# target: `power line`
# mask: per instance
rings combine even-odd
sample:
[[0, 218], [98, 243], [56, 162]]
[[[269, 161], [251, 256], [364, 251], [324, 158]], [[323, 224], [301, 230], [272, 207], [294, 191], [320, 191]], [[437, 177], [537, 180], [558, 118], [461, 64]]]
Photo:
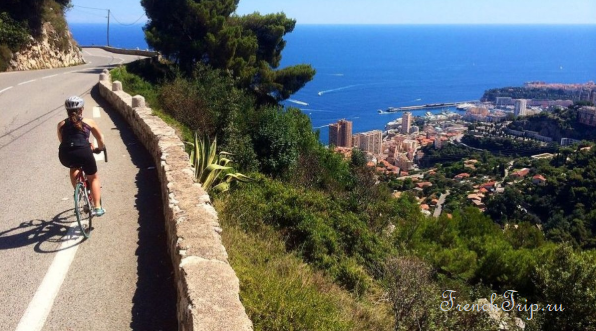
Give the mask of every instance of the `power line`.
[[121, 23], [112, 13], [111, 16], [118, 24], [125, 26], [128, 26], [136, 24], [136, 23], [144, 17], [146, 17], [145, 16], [144, 12], [139, 18], [132, 23]]
[[105, 18], [106, 16], [101, 15], [103, 14], [88, 12], [87, 11], [76, 8], [75, 9], [76, 11], [80, 13], [85, 13], [83, 14], [89, 15], [101, 17]]
[[145, 13], [141, 14], [141, 16], [132, 23], [123, 23], [121, 22], [112, 14], [110, 9], [102, 8], [89, 7], [77, 5], [71, 5], [74, 7], [89, 9], [95, 10], [108, 11], [109, 15], [119, 24], [124, 26], [133, 25], [135, 24], [142, 19], [145, 15]]
[[89, 9], [98, 10], [102, 10], [106, 11], [110, 9], [100, 8], [88, 7], [77, 5], [71, 5], [74, 7], [84, 8]]

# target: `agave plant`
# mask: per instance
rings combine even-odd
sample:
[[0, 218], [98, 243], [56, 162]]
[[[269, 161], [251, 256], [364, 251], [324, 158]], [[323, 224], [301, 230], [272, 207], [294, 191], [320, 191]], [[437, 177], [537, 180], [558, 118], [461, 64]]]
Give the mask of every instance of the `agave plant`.
[[195, 132], [193, 143], [188, 143], [192, 148], [190, 155], [190, 161], [195, 171], [195, 180], [202, 184], [203, 188], [207, 191], [211, 189], [218, 191], [223, 192], [228, 190], [232, 181], [238, 181], [245, 182], [251, 180], [251, 178], [240, 173], [234, 172], [233, 167], [228, 165], [232, 162], [228, 157], [232, 154], [225, 152], [216, 153], [217, 143], [217, 137], [211, 143], [209, 137], [205, 135], [200, 139], [198, 132]]

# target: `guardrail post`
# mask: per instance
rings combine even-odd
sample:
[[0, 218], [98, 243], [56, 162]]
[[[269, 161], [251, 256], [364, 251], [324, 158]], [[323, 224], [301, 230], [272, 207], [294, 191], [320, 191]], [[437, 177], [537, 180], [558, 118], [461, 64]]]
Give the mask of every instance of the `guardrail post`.
[[116, 92], [118, 91], [122, 91], [122, 83], [119, 81], [115, 81], [114, 83], [113, 81], [112, 87], [112, 91]]
[[145, 108], [145, 99], [144, 97], [140, 95], [137, 95], [132, 98], [132, 108]]

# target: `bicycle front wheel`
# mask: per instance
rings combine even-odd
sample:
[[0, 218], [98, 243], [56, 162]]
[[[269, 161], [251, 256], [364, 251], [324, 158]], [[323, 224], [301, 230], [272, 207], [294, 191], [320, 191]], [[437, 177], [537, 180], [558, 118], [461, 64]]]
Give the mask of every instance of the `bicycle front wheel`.
[[74, 197], [75, 203], [75, 212], [78, 224], [82, 234], [85, 238], [89, 238], [91, 233], [93, 213], [92, 215], [92, 207], [90, 203], [89, 197], [83, 184], [79, 183], [76, 185]]

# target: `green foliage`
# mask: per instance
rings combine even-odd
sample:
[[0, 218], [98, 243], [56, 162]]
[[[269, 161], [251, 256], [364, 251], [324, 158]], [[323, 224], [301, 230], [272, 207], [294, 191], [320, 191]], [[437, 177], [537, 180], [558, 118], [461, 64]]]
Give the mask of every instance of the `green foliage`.
[[[531, 224], [540, 224], [549, 240], [557, 242], [568, 242], [577, 247], [590, 248], [596, 247], [596, 215], [594, 211], [596, 204], [596, 195], [592, 189], [596, 184], [596, 155], [593, 150], [576, 150], [568, 148], [562, 148], [558, 156], [548, 160], [525, 161], [523, 166], [533, 169], [527, 179], [518, 181], [507, 186], [503, 194], [495, 195], [486, 201], [487, 213], [497, 222], [501, 224], [527, 222]], [[527, 247], [532, 247], [539, 240], [539, 234], [533, 228], [530, 232], [523, 230], [524, 236], [534, 242]], [[531, 178], [535, 174], [540, 174], [546, 178], [546, 185], [536, 185], [532, 183]], [[520, 238], [514, 240], [523, 245]]]
[[10, 49], [5, 45], [0, 45], [0, 72], [7, 70], [10, 61], [12, 57], [12, 53]]
[[517, 139], [505, 138], [478, 138], [470, 135], [466, 135], [462, 138], [462, 142], [472, 147], [487, 150], [493, 153], [508, 156], [529, 156], [544, 153], [551, 153], [556, 151], [556, 147], [552, 144], [544, 147], [543, 144], [535, 141], [529, 140], [527, 141], [522, 138]]
[[240, 295], [247, 312], [256, 330], [361, 330], [384, 331], [392, 328], [392, 322], [388, 315], [387, 307], [383, 303], [371, 302], [374, 298], [361, 298], [357, 300], [347, 292], [333, 284], [333, 280], [304, 263], [300, 257], [286, 251], [282, 236], [269, 227], [263, 225], [259, 230], [253, 229], [249, 232], [242, 231], [238, 226], [244, 222], [246, 206], [238, 204], [230, 205], [228, 201], [218, 200], [216, 206], [225, 229], [222, 239], [228, 253], [230, 262], [240, 281]]
[[25, 44], [29, 36], [26, 24], [16, 21], [10, 17], [7, 12], [0, 12], [0, 45], [4, 46], [5, 50], [3, 52], [1, 61], [2, 60], [6, 61], [7, 56], [7, 51], [18, 51], [21, 46]]
[[[427, 263], [413, 256], [401, 256], [387, 260], [384, 269], [384, 282], [388, 298], [391, 303], [396, 325], [394, 330], [498, 330], [496, 323], [490, 321], [487, 315], [482, 312], [471, 312], [445, 311], [441, 310], [441, 295], [443, 291], [433, 279], [433, 269]], [[458, 303], [463, 305], [470, 302], [458, 294]]]
[[128, 66], [121, 66], [111, 70], [110, 74], [113, 81], [120, 81], [125, 89], [132, 95], [142, 95], [145, 99], [147, 103], [153, 106], [157, 106], [158, 104], [157, 99], [158, 101], [157, 87], [144, 79], [140, 76], [136, 74], [129, 71]]
[[365, 215], [344, 210], [340, 201], [336, 201], [326, 194], [316, 190], [305, 190], [289, 186], [279, 181], [262, 178], [256, 182], [245, 185], [242, 190], [233, 191], [222, 213], [231, 215], [233, 210], [250, 204], [251, 208], [244, 208], [239, 224], [249, 231], [257, 231], [264, 226], [272, 226], [285, 235], [287, 248], [298, 253], [307, 261], [331, 275], [341, 285], [357, 294], [362, 295], [371, 285], [370, 275], [381, 264], [386, 254], [391, 251], [389, 245], [368, 228]]
[[570, 246], [563, 246], [546, 252], [542, 257], [542, 262], [537, 269], [535, 280], [541, 302], [545, 304], [551, 304], [564, 309], [563, 311], [548, 311], [544, 313], [543, 330], [547, 331], [554, 330], [596, 330], [596, 259], [593, 253], [584, 252], [582, 253], [574, 252]]
[[367, 163], [367, 161], [365, 153], [358, 149], [353, 149], [352, 152], [351, 158], [351, 162], [354, 167], [364, 167]]
[[239, 0], [212, 1], [202, 0], [193, 1], [179, 0], [175, 1], [153, 0], [142, 0], [141, 4], [145, 7], [149, 20], [145, 32], [148, 44], [168, 57], [176, 61], [185, 73], [190, 74], [196, 64], [203, 63], [231, 74], [237, 81], [238, 85], [249, 90], [257, 96], [261, 103], [286, 99], [313, 78], [315, 71], [308, 65], [300, 65], [277, 70], [285, 43], [283, 38], [285, 34], [293, 31], [296, 21], [287, 18], [284, 13], [264, 15], [256, 13], [245, 16], [233, 16]]
[[70, 3], [70, 0], [3, 0], [0, 4], [0, 45], [5, 45], [13, 51], [18, 51], [21, 47], [25, 46], [30, 36], [37, 38], [41, 37], [42, 27], [45, 22], [50, 22], [56, 31], [57, 35], [51, 37], [49, 41], [55, 45], [58, 49], [63, 50], [67, 48], [69, 41], [68, 37], [66, 33], [67, 27], [64, 16], [64, 12]]
[[193, 144], [187, 143], [192, 146], [190, 156], [190, 161], [195, 170], [195, 178], [202, 186], [206, 191], [213, 190], [220, 192], [224, 192], [229, 190], [231, 182], [236, 181], [247, 182], [250, 178], [240, 173], [234, 173], [232, 167], [228, 166], [232, 161], [225, 157], [230, 153], [222, 152], [217, 153], [217, 138], [210, 142], [208, 136], [204, 135], [201, 139], [196, 131], [195, 133]]
[[538, 132], [539, 134], [553, 138], [553, 141], [560, 142], [562, 138], [570, 138], [578, 140], [585, 140], [596, 141], [596, 133], [592, 127], [579, 123], [578, 118], [578, 109], [587, 102], [575, 102], [575, 104], [567, 108], [560, 108], [556, 109], [551, 112], [543, 112], [538, 115], [523, 118], [515, 121], [509, 125], [509, 128], [516, 130], [525, 130]]
[[551, 100], [566, 100], [574, 98], [574, 96], [570, 94], [568, 90], [562, 89], [524, 88], [526, 87], [506, 87], [504, 88], [496, 88], [485, 91], [481, 99], [481, 100], [495, 102], [497, 97], [510, 97], [513, 99], [528, 99]]
[[[261, 162], [261, 170], [265, 173], [275, 176], [280, 176], [296, 165], [300, 150], [301, 134], [304, 134], [304, 128], [300, 127], [306, 115], [295, 109], [285, 110], [278, 107], [266, 107], [257, 114], [257, 123], [252, 134], [252, 138], [254, 145], [254, 149]], [[311, 136], [312, 133], [305, 133]]]

